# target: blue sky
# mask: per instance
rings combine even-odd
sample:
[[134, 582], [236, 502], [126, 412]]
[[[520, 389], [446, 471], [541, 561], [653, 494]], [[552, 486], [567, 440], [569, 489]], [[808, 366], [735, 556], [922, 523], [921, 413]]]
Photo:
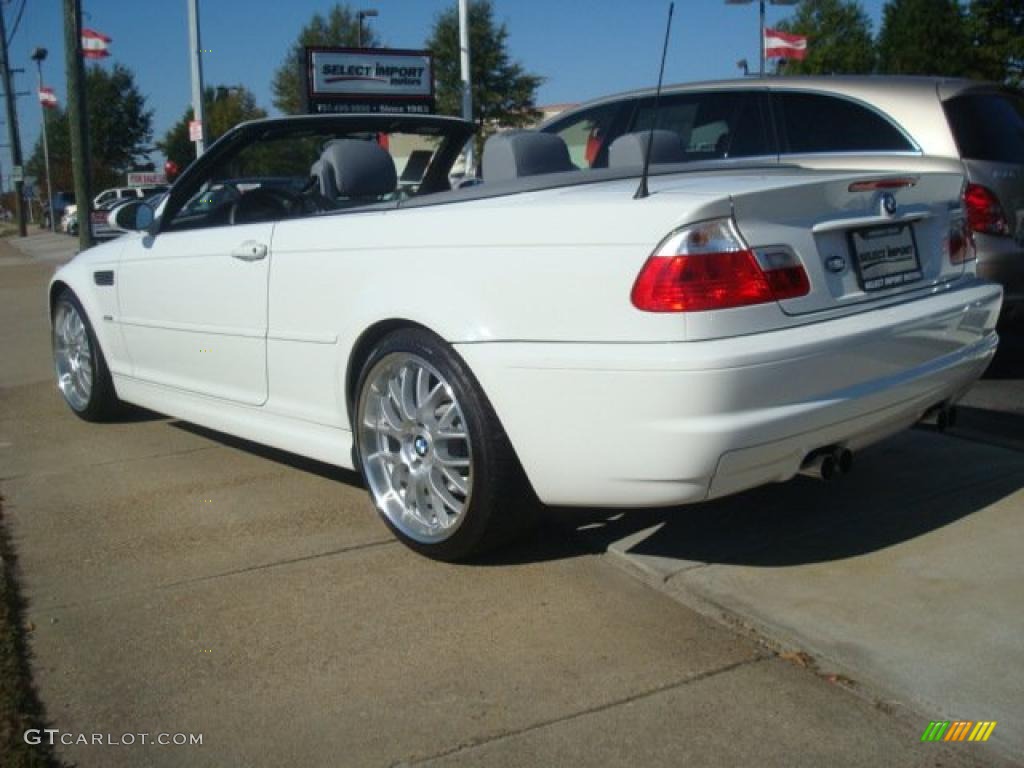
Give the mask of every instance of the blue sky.
[[[547, 78], [539, 93], [539, 104], [582, 101], [600, 95], [655, 83], [668, 0], [493, 0], [497, 18], [508, 25], [510, 53], [530, 70]], [[111, 61], [130, 66], [154, 113], [155, 137], [160, 137], [181, 116], [190, 99], [186, 0], [84, 0], [85, 24], [113, 38]], [[213, 51], [203, 57], [206, 84], [243, 84], [253, 91], [261, 105], [271, 111], [270, 79], [299, 31], [315, 11], [324, 11], [333, 4], [327, 0], [200, 0], [203, 47]], [[756, 67], [758, 48], [756, 5], [725, 5], [723, 0], [677, 0], [665, 80], [672, 82], [736, 76], [736, 61], [745, 57]], [[35, 90], [35, 65], [28, 57], [35, 46], [48, 47], [51, 56], [44, 64], [44, 78], [65, 104], [65, 88], [61, 0], [29, 0], [11, 48], [11, 66], [27, 69], [16, 77], [16, 91]], [[420, 48], [437, 14], [457, 0], [361, 0], [352, 7], [378, 9], [380, 16], [369, 20], [387, 47]], [[35, 98], [23, 97], [17, 100], [24, 152], [27, 158], [39, 133], [40, 113]], [[882, 0], [862, 0], [877, 30]], [[768, 6], [768, 25], [790, 15], [793, 8]], [[3, 0], [9, 32], [21, 0]], [[5, 180], [10, 168], [9, 152], [0, 154]]]

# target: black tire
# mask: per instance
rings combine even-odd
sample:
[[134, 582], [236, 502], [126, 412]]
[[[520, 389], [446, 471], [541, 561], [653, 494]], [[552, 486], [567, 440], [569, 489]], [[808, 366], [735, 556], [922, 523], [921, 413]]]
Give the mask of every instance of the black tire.
[[89, 342], [89, 357], [93, 374], [92, 383], [88, 397], [84, 403], [74, 403], [63, 389], [59, 387], [65, 401], [75, 414], [86, 421], [99, 422], [114, 420], [123, 410], [123, 403], [117, 398], [111, 375], [92, 325], [83, 307], [73, 292], [65, 288], [60, 291], [53, 304], [51, 319], [51, 339], [53, 347], [58, 380], [61, 372], [57, 368], [58, 331], [57, 320], [63, 306], [72, 307], [81, 319]]
[[[353, 413], [354, 459], [378, 513], [395, 536], [411, 549], [433, 559], [452, 562], [464, 561], [513, 542], [532, 527], [536, 520], [539, 505], [505, 432], [478, 382], [467, 365], [447, 343], [426, 330], [411, 328], [397, 331], [383, 338], [371, 351], [364, 362], [358, 379]], [[368, 386], [370, 373], [384, 360], [397, 356], [411, 356], [432, 366], [447, 382], [461, 411], [471, 447], [470, 455], [471, 491], [459, 525], [449, 537], [440, 541], [424, 542], [412, 537], [396, 526], [377, 502], [371, 484], [368, 466], [362, 456], [360, 420], [367, 397], [373, 396]]]

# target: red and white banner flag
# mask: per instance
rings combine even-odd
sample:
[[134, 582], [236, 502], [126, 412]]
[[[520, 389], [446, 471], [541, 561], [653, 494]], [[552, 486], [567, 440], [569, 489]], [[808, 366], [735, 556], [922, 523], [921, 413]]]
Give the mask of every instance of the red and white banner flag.
[[39, 100], [43, 107], [50, 108], [56, 108], [58, 105], [58, 100], [53, 88], [44, 86], [39, 89]]
[[765, 58], [805, 59], [807, 51], [807, 36], [788, 33], [768, 28], [764, 28], [764, 36]]
[[82, 45], [84, 58], [96, 59], [108, 57], [110, 55], [109, 48], [112, 39], [94, 30], [85, 27], [82, 31]]

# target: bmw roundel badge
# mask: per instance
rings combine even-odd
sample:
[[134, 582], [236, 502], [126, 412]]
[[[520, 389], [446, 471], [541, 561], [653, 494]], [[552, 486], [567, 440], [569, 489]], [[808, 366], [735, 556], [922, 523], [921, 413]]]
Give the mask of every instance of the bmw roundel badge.
[[893, 216], [897, 210], [897, 203], [895, 197], [890, 193], [884, 193], [881, 197], [882, 208], [886, 215]]

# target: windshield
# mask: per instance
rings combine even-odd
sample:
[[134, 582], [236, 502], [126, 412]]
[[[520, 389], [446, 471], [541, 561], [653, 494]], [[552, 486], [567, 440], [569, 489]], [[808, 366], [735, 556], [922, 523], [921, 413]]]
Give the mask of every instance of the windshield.
[[[175, 229], [259, 222], [314, 215], [375, 204], [396, 202], [426, 193], [425, 182], [432, 173], [432, 191], [450, 188], [447, 176], [453, 157], [452, 127], [442, 124], [409, 125], [392, 119], [348, 121], [304, 121], [300, 118], [294, 122], [270, 123], [265, 131], [231, 151], [221, 152], [218, 161], [213, 156], [191, 195], [178, 206], [167, 225]], [[377, 124], [390, 130], [365, 130]]]

